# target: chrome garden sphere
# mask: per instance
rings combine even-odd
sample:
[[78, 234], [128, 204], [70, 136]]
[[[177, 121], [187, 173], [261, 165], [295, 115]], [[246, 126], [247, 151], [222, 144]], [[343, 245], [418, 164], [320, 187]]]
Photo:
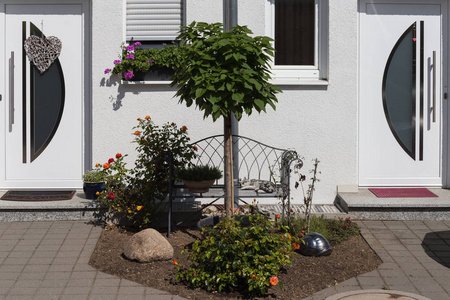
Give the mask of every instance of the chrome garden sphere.
[[326, 238], [322, 235], [318, 233], [310, 233], [306, 235], [301, 239], [305, 242], [304, 243], [300, 243], [300, 247], [299, 252], [306, 256], [327, 256], [331, 254], [332, 250], [329, 243]]

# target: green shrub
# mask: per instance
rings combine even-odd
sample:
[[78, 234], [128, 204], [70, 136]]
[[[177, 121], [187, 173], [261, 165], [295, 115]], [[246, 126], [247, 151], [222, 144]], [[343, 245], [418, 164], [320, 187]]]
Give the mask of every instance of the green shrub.
[[[316, 216], [312, 215], [310, 222], [310, 232], [316, 232], [321, 234], [332, 244], [337, 244], [347, 239], [353, 235], [359, 235], [359, 227], [356, 223], [352, 222], [350, 218], [344, 219], [341, 218], [337, 219], [327, 219], [323, 216]], [[296, 237], [301, 238], [308, 233], [307, 228], [308, 228], [307, 219], [300, 217], [291, 218], [290, 224], [289, 231], [292, 235]], [[281, 224], [287, 224], [287, 220], [283, 220]]]
[[288, 233], [282, 233], [274, 232], [272, 223], [263, 216], [259, 215], [249, 215], [250, 225], [245, 227], [238, 221], [225, 219], [211, 229], [205, 229], [202, 233], [204, 238], [195, 242], [191, 249], [186, 250], [189, 254], [190, 266], [186, 268], [178, 267], [177, 278], [194, 288], [200, 287], [210, 291], [229, 291], [236, 290], [248, 296], [264, 295], [270, 286], [278, 282], [277, 276], [280, 270], [291, 265], [290, 257], [292, 253], [291, 245], [294, 241]]
[[178, 172], [178, 176], [180, 179], [187, 180], [195, 181], [210, 180], [216, 180], [221, 178], [222, 174], [220, 170], [216, 167], [214, 167], [206, 165], [195, 165], [193, 166], [181, 169]]
[[154, 124], [149, 115], [142, 119], [138, 117], [138, 125], [133, 128], [138, 156], [133, 168], [129, 170], [125, 168], [122, 155], [118, 152], [116, 159], [110, 158], [108, 162], [103, 165], [103, 170], [107, 173], [105, 186], [103, 192], [99, 196], [97, 200], [101, 208], [105, 209], [111, 214], [122, 213], [138, 228], [148, 228], [158, 217], [167, 204], [167, 198], [169, 187], [169, 159], [171, 155], [174, 168], [179, 168], [188, 164], [195, 155], [195, 150], [190, 144], [186, 126], [179, 127], [174, 123], [167, 123], [160, 127]]

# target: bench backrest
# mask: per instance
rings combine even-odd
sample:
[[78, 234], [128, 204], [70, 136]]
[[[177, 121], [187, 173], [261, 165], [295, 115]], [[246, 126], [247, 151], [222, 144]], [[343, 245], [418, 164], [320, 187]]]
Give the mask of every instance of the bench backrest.
[[[295, 160], [302, 165], [302, 162], [295, 151], [270, 146], [249, 138], [236, 135], [232, 135], [233, 151], [234, 161], [238, 160], [238, 180], [247, 179], [265, 180], [284, 185], [288, 184], [289, 170], [291, 161]], [[224, 135], [215, 135], [200, 140], [192, 144], [198, 148], [196, 165], [206, 165], [215, 166], [224, 171]], [[223, 178], [215, 183], [217, 184], [223, 184]]]

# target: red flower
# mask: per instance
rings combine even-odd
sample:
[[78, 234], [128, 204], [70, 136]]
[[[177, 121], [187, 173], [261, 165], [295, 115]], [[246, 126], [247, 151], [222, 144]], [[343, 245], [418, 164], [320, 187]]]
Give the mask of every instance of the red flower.
[[186, 126], [182, 126], [182, 128], [181, 129], [186, 132], [188, 129]]
[[108, 161], [109, 164], [115, 161], [114, 160], [113, 158], [112, 158], [111, 157]]
[[140, 131], [135, 131], [134, 135], [140, 135]]
[[175, 261], [174, 259], [173, 264], [176, 265], [178, 264], [176, 259]]
[[122, 155], [121, 153], [117, 153], [116, 156], [117, 159], [123, 156]]
[[138, 121], [142, 120], [140, 119], [142, 118], [137, 118]]
[[111, 192], [106, 196], [110, 199], [114, 199], [115, 198], [115, 194], [112, 192]]
[[198, 151], [198, 147], [194, 145], [194, 146], [191, 147], [196, 151]]
[[272, 286], [274, 286], [278, 284], [278, 278], [276, 276], [272, 276], [269, 281]]
[[110, 165], [109, 163], [105, 163], [104, 165], [103, 163], [103, 168], [106, 169], [107, 169], [111, 166]]
[[150, 116], [148, 114], [145, 118], [146, 120], [150, 119]]
[[275, 217], [277, 218], [280, 218], [280, 215], [278, 214], [277, 213]]

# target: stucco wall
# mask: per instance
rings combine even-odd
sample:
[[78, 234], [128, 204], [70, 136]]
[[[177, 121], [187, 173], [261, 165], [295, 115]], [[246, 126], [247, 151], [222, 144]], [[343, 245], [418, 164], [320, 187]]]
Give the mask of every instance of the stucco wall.
[[[341, 184], [357, 184], [357, 3], [353, 0], [330, 1], [329, 14], [329, 86], [280, 86], [284, 91], [278, 97], [277, 111], [268, 110], [267, 114], [255, 114], [243, 118], [239, 125], [240, 134], [259, 140], [270, 145], [294, 149], [306, 158], [304, 172], [312, 167], [312, 159], [317, 157], [320, 161], [320, 181], [317, 185], [314, 199], [315, 203], [332, 203], [336, 193], [336, 185]], [[130, 163], [134, 155], [132, 128], [137, 117], [142, 117], [149, 114], [156, 123], [173, 122], [188, 126], [192, 141], [210, 135], [223, 133], [223, 124], [219, 121], [214, 123], [209, 119], [203, 121], [203, 114], [193, 107], [187, 108], [172, 97], [176, 91], [166, 86], [144, 85], [121, 85], [117, 79], [103, 75], [104, 69], [112, 66], [112, 61], [117, 58], [123, 38], [123, 11], [122, 0], [93, 0], [92, 11], [93, 26], [92, 31], [92, 97], [93, 163], [104, 161], [118, 152], [130, 154]], [[258, 35], [264, 34], [264, 1], [239, 1], [238, 19], [240, 25], [247, 25]], [[223, 1], [215, 0], [213, 4], [204, 5], [204, 1], [187, 1], [187, 24], [192, 21], [221, 22], [223, 15]], [[297, 203], [303, 202], [298, 192], [293, 200]]]

